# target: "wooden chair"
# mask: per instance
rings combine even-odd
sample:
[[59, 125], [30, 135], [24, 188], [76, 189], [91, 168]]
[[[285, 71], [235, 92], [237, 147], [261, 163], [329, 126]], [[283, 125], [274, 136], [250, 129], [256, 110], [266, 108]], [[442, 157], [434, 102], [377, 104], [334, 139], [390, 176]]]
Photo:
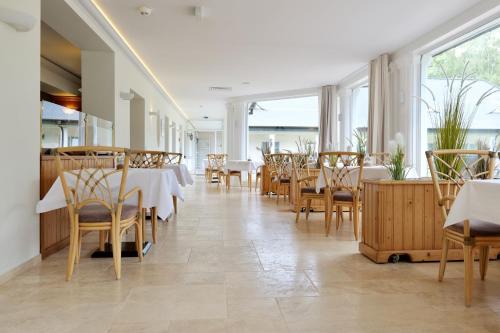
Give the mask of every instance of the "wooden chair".
[[[72, 147], [56, 149], [56, 165], [66, 199], [70, 223], [70, 241], [67, 265], [66, 280], [71, 280], [73, 274], [75, 262], [79, 263], [83, 233], [91, 231], [107, 232], [111, 234], [113, 257], [116, 280], [121, 278], [121, 240], [124, 232], [135, 225], [136, 247], [139, 258], [142, 262], [143, 231], [142, 202], [142, 191], [137, 187], [126, 193], [126, 184], [129, 162], [129, 154], [124, 148], [96, 147]], [[124, 162], [123, 169], [111, 169], [103, 167], [97, 156], [104, 154], [111, 154], [116, 157], [121, 156]], [[95, 159], [95, 167], [89, 168], [85, 166], [85, 160], [77, 159], [74, 155], [83, 155], [90, 156]], [[118, 195], [112, 192], [112, 187], [109, 179], [119, 177], [120, 183]], [[72, 162], [72, 170], [64, 170], [60, 157], [69, 158]], [[137, 195], [137, 205], [124, 204], [126, 200], [133, 196]]]
[[305, 212], [307, 221], [309, 214], [312, 200], [325, 200], [324, 188], [319, 191], [321, 192], [317, 194], [315, 185], [317, 176], [311, 176], [309, 171], [308, 158], [306, 154], [291, 154], [293, 173], [296, 179], [297, 186], [296, 191], [298, 197], [295, 203], [296, 217], [296, 223], [298, 223], [300, 217], [300, 213], [303, 207], [303, 202], [306, 201]]
[[181, 154], [183, 153], [168, 152], [164, 152], [164, 164], [181, 164], [183, 155]]
[[384, 165], [389, 161], [390, 157], [390, 153], [384, 152], [377, 152], [369, 155], [370, 159], [373, 160], [374, 160], [375, 165]]
[[[484, 150], [437, 150], [435, 151], [427, 151], [426, 155], [434, 186], [438, 204], [441, 208], [441, 212], [444, 222], [453, 203], [460, 189], [466, 181], [474, 179], [492, 179], [496, 153]], [[488, 263], [490, 246], [500, 246], [500, 226], [486, 221], [471, 221], [467, 220], [462, 223], [449, 226], [443, 230], [442, 252], [438, 278], [439, 282], [443, 280], [447, 259], [449, 241], [459, 244], [463, 247], [464, 255], [464, 279], [465, 305], [470, 307], [472, 298], [473, 264], [474, 259], [473, 252], [475, 248], [479, 248], [480, 272], [481, 280], [485, 279]]]
[[[130, 150], [130, 162], [129, 167], [132, 168], [158, 169], [163, 167], [165, 157], [165, 153], [161, 151], [143, 150]], [[157, 208], [153, 206], [150, 210], [151, 219], [152, 237], [153, 243], [156, 243], [157, 237], [157, 226], [158, 222], [157, 213]], [[145, 227], [147, 209], [143, 208], [142, 212], [143, 218], [143, 228]], [[174, 200], [174, 209], [176, 205], [176, 199], [172, 199]], [[144, 229], [143, 230], [144, 235], [145, 234]]]
[[353, 152], [323, 152], [319, 154], [321, 169], [321, 175], [326, 180], [325, 193], [325, 213], [326, 235], [328, 236], [330, 232], [331, 221], [333, 213], [333, 207], [335, 207], [336, 215], [336, 228], [338, 229], [343, 219], [343, 207], [349, 207], [353, 212], [353, 226], [355, 239], [358, 240], [359, 234], [358, 228], [359, 222], [359, 213], [361, 206], [361, 198], [360, 194], [362, 189], [361, 184], [363, 173], [364, 154]]
[[[180, 165], [182, 161], [182, 157], [183, 157], [182, 153], [168, 152], [163, 152], [164, 156], [164, 161], [163, 165], [170, 165], [175, 164]], [[177, 197], [173, 196], [174, 213], [177, 214]]]
[[209, 182], [211, 182], [214, 176], [214, 174], [218, 181], [218, 186], [219, 187], [225, 177], [224, 168], [227, 154], [209, 154], [207, 155], [208, 161], [208, 175]]
[[[268, 154], [270, 171], [271, 181], [272, 186], [275, 186], [276, 190], [277, 198], [277, 204], [279, 203], [279, 199], [281, 190], [283, 189], [283, 194], [284, 200], [288, 194], [289, 201], [291, 177], [291, 154], [287, 153], [274, 153], [274, 154]], [[269, 197], [271, 196], [271, 192], [269, 192]]]

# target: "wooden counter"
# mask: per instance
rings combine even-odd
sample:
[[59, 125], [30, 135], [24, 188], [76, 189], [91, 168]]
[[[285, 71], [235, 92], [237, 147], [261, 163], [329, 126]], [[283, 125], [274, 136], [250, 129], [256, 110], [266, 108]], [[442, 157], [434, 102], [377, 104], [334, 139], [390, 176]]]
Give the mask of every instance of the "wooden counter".
[[[408, 255], [411, 262], [428, 261], [440, 261], [441, 252], [443, 221], [435, 195], [432, 180], [412, 180], [402, 181], [380, 180], [365, 180], [364, 185], [362, 208], [362, 240], [359, 245], [360, 252], [377, 263], [387, 263], [390, 257], [397, 259], [399, 255]], [[462, 248], [450, 242], [450, 247], [448, 256], [449, 260], [463, 260], [463, 253]], [[500, 249], [490, 249], [490, 259], [496, 259]]]
[[[65, 247], [69, 244], [69, 233], [70, 229], [67, 209], [65, 208], [40, 214], [40, 251], [43, 259]], [[55, 156], [42, 155], [40, 159], [40, 199], [46, 194], [58, 176], [57, 171]], [[104, 160], [106, 167], [114, 168], [114, 161], [113, 157], [103, 156], [98, 159]], [[93, 158], [83, 156], [72, 158], [82, 160], [88, 160], [87, 167], [91, 167], [95, 164]], [[70, 159], [62, 157], [63, 168], [71, 169], [72, 163]]]

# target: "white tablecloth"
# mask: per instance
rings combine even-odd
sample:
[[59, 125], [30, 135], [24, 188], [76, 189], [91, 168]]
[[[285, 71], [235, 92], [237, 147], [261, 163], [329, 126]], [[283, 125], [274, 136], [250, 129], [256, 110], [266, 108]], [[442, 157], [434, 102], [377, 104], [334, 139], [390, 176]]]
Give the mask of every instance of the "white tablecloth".
[[166, 164], [168, 165], [164, 165], [164, 169], [168, 169], [174, 171], [175, 174], [177, 178], [179, 184], [184, 187], [187, 185], [192, 185], [194, 182], [192, 177], [188, 170], [186, 165], [184, 164]]
[[466, 220], [477, 220], [491, 223], [500, 224], [500, 179], [493, 179], [489, 180], [470, 180], [465, 183], [460, 190], [448, 214], [448, 217], [443, 227], [445, 227], [462, 222]]
[[[386, 167], [378, 165], [376, 166], [363, 166], [363, 180], [390, 179], [390, 174]], [[316, 190], [318, 194], [321, 188], [325, 187], [326, 181], [323, 175], [323, 172], [321, 171], [316, 182]], [[357, 178], [359, 173], [359, 169], [358, 168], [350, 173], [350, 179], [353, 185], [357, 183]], [[407, 178], [418, 178], [417, 171], [413, 168], [409, 168], [408, 171]], [[332, 171], [329, 169], [326, 170], [330, 173], [328, 176], [330, 178]]]
[[[157, 207], [158, 215], [161, 219], [166, 219], [174, 210], [172, 196], [177, 196], [179, 199], [184, 200], [177, 178], [173, 170], [155, 169], [129, 169], [127, 179], [126, 192], [136, 187], [140, 187], [143, 195], [143, 208], [148, 208]], [[36, 207], [36, 212], [41, 213], [57, 209], [66, 207], [66, 200], [59, 176], [41, 201], [39, 201]], [[117, 196], [121, 179], [121, 173], [116, 173], [110, 176], [108, 180], [113, 192]], [[133, 196], [127, 200], [126, 204], [137, 204], [137, 196]], [[74, 181], [74, 176], [69, 174], [66, 178], [70, 187]]]
[[225, 173], [229, 170], [233, 171], [252, 172], [256, 170], [262, 163], [258, 164], [260, 163], [256, 161], [240, 160], [227, 160], [224, 169]]

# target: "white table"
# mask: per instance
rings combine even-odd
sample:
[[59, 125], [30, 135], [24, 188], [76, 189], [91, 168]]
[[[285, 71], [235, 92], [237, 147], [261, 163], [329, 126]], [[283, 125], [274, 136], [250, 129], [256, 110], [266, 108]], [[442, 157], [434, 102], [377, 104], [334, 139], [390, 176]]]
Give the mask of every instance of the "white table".
[[[173, 170], [157, 169], [129, 169], [127, 178], [126, 191], [132, 190], [135, 186], [141, 188], [143, 196], [143, 208], [151, 208], [156, 207], [158, 216], [164, 220], [174, 212], [173, 195], [184, 200], [177, 178]], [[36, 207], [36, 212], [41, 213], [57, 209], [66, 207], [66, 200], [59, 176], [41, 201], [39, 201]], [[115, 173], [110, 176], [108, 180], [113, 192], [117, 196], [119, 189], [122, 173]], [[73, 185], [75, 180], [74, 176], [69, 173], [66, 178], [69, 186]], [[137, 198], [132, 196], [126, 203], [131, 204], [136, 204]]]
[[[366, 180], [389, 179], [391, 178], [390, 174], [388, 170], [385, 166], [378, 165], [376, 166], [363, 166], [363, 179]], [[322, 171], [321, 170], [316, 183], [316, 188], [317, 194], [326, 185], [326, 181]], [[359, 167], [354, 167], [357, 169], [350, 173], [350, 181], [352, 182], [351, 186], [357, 184], [359, 172]], [[417, 171], [413, 168], [408, 168], [407, 179], [418, 178]], [[331, 169], [326, 169], [330, 174], [326, 176], [330, 177], [332, 172]]]
[[162, 168], [167, 169], [174, 171], [175, 174], [177, 178], [179, 184], [184, 187], [187, 185], [192, 185], [194, 182], [192, 177], [188, 170], [186, 165], [184, 164], [167, 164]]
[[224, 167], [224, 171], [227, 175], [227, 188], [230, 189], [230, 172], [232, 171], [247, 172], [248, 176], [248, 179], [247, 183], [250, 191], [252, 187], [252, 173], [262, 164], [256, 161], [240, 160], [227, 160]]
[[448, 214], [444, 227], [445, 228], [449, 226], [469, 220], [472, 226], [474, 220], [492, 223], [500, 225], [500, 179], [492, 179], [488, 180], [470, 180], [465, 183], [460, 190]]

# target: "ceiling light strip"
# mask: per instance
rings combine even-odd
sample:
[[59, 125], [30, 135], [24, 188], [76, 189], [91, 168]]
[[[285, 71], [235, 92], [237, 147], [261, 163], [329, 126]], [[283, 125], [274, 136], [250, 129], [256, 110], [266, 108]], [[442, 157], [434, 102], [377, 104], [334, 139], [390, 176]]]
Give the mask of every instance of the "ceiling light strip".
[[110, 26], [141, 64], [146, 70], [149, 74], [154, 80], [155, 82], [170, 99], [172, 102], [186, 119], [190, 119], [187, 115], [177, 103], [173, 97], [162, 84], [159, 79], [158, 79], [150, 68], [141, 57], [138, 53], [131, 45], [125, 37], [120, 31], [110, 18], [101, 7], [97, 4], [95, 0], [90, 0], [91, 2]]

